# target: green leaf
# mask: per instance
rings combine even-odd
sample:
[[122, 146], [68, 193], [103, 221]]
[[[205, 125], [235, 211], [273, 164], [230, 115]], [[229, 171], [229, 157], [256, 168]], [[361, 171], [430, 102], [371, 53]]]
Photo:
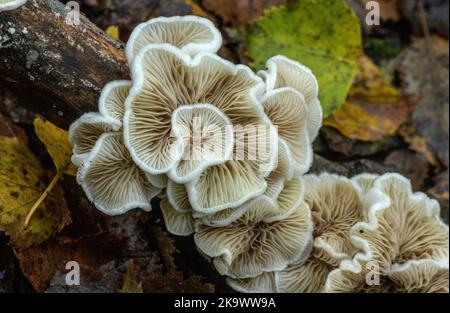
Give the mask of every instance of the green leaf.
[[265, 16], [251, 24], [248, 29], [246, 40], [248, 55], [253, 59], [255, 68], [262, 69], [265, 65], [266, 60], [275, 55], [281, 54], [298, 61], [311, 69], [318, 79], [319, 85], [319, 98], [321, 102], [325, 118], [343, 103], [350, 88], [356, 71], [356, 56], [361, 47], [361, 33], [359, 21], [352, 10], [342, 1], [316, 0], [304, 0], [295, 2], [285, 7], [278, 8], [266, 12]]

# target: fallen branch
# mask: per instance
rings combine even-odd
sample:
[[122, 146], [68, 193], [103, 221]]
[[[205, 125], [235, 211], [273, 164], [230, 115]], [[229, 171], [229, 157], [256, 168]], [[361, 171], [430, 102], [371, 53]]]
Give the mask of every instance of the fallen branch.
[[129, 75], [122, 44], [109, 37], [85, 17], [81, 15], [79, 25], [71, 25], [65, 21], [66, 14], [71, 11], [65, 10], [64, 4], [54, 0], [31, 0], [16, 10], [0, 12], [0, 83], [12, 89], [19, 94], [25, 96], [30, 104], [30, 109], [42, 115], [60, 127], [67, 128], [73, 120], [84, 112], [96, 110], [98, 96], [103, 86], [108, 82], [115, 79], [126, 79]]

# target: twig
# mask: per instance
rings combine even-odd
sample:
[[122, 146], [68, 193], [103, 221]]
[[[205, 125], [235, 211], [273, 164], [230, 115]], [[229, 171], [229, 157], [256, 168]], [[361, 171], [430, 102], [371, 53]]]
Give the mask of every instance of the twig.
[[45, 200], [47, 196], [52, 190], [61, 177], [61, 172], [57, 171], [56, 175], [54, 176], [52, 180], [44, 191], [38, 199], [33, 205], [25, 220], [23, 228], [27, 228], [32, 217], [35, 212], [41, 203]]

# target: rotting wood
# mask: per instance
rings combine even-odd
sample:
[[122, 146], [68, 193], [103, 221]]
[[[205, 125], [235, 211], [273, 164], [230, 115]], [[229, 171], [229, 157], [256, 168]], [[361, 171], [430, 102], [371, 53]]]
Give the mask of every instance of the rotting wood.
[[89, 111], [97, 110], [97, 101], [102, 88], [107, 82], [117, 79], [126, 79], [130, 76], [123, 49], [123, 44], [109, 37], [85, 17], [81, 13], [78, 26], [66, 22], [66, 16], [70, 11], [65, 9], [65, 5], [55, 0], [31, 0], [16, 10], [0, 12], [0, 83], [27, 98], [31, 110], [42, 115], [60, 127], [67, 128], [71, 122], [83, 113]]

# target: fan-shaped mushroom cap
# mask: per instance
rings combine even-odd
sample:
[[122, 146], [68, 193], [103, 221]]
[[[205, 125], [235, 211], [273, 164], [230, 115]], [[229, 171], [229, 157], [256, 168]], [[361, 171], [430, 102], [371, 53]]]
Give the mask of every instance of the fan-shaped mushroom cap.
[[263, 97], [262, 102], [265, 112], [278, 130], [279, 140], [287, 143], [291, 157], [294, 161], [292, 165], [297, 173], [303, 174], [309, 170], [313, 158], [312, 145], [308, 131], [308, 107], [302, 94], [290, 87], [286, 87], [273, 90], [269, 92]]
[[191, 205], [189, 199], [185, 185], [176, 183], [168, 179], [167, 189], [166, 191], [168, 200], [172, 207], [176, 210], [180, 212], [192, 212], [193, 210]]
[[185, 143], [184, 154], [182, 160], [168, 172], [168, 176], [174, 181], [178, 183], [186, 183], [196, 178], [206, 169], [211, 166], [223, 163], [232, 158], [234, 142], [234, 137], [232, 125], [228, 118], [219, 110], [214, 106], [207, 104], [198, 104], [196, 105], [182, 106], [176, 109], [172, 116], [172, 131], [174, 135]]
[[[361, 198], [361, 189], [357, 182], [344, 177], [325, 173], [318, 176], [314, 175], [306, 175], [302, 177], [305, 184], [305, 191], [304, 200], [310, 208], [313, 222], [313, 238], [312, 253], [306, 261], [291, 265], [282, 270], [273, 273], [273, 278], [276, 283], [276, 292], [294, 292], [298, 293], [311, 292], [322, 292], [329, 272], [336, 268], [343, 259], [351, 258], [354, 253], [359, 250], [351, 244], [350, 233], [351, 227], [364, 218], [364, 211]], [[230, 286], [249, 292], [253, 292], [259, 288], [257, 283], [249, 279], [232, 281]]]
[[388, 277], [394, 285], [396, 290], [400, 292], [429, 293], [449, 293], [449, 271], [448, 267], [432, 260], [423, 259], [425, 260], [411, 261], [401, 265], [396, 265], [392, 267]]
[[314, 140], [318, 133], [322, 122], [322, 111], [318, 97], [318, 83], [315, 77], [309, 68], [295, 61], [281, 55], [270, 58], [266, 63], [267, 70], [258, 72], [260, 73], [257, 74], [265, 79], [267, 92], [271, 92], [275, 89], [285, 87], [291, 87], [300, 92], [303, 96], [308, 108], [307, 126], [310, 143]]
[[201, 176], [186, 185], [191, 205], [194, 210], [201, 213], [211, 214], [226, 209], [236, 207], [257, 196], [263, 194], [267, 186], [265, 179], [257, 174], [255, 169], [250, 162], [230, 160], [223, 164], [210, 167], [203, 172]]
[[[266, 179], [267, 183], [267, 187], [263, 194], [255, 197], [242, 205], [235, 207], [222, 210], [212, 214], [209, 214], [194, 212], [194, 217], [200, 219], [206, 225], [219, 227], [228, 225], [242, 216], [253, 201], [259, 198], [265, 198], [268, 202], [278, 204], [283, 210], [287, 207], [295, 207], [295, 204], [287, 202], [292, 199], [300, 199], [304, 192], [303, 184], [298, 179], [292, 180], [289, 183], [287, 178], [291, 178], [291, 163], [289, 158], [288, 149], [285, 143], [279, 141], [280, 146], [278, 150], [277, 167]], [[278, 198], [279, 198], [280, 203], [276, 203]]]
[[145, 171], [154, 174], [167, 173], [183, 157], [183, 143], [171, 136], [171, 124], [173, 112], [180, 106], [201, 103], [211, 104], [227, 116], [233, 125], [258, 125], [267, 123], [267, 119], [260, 106], [257, 99], [263, 91], [263, 82], [246, 67], [240, 65], [236, 66], [215, 55], [204, 53], [199, 54], [193, 59], [173, 46], [163, 45], [149, 45], [142, 49], [135, 59], [132, 66], [133, 86], [126, 103], [126, 111], [124, 121], [124, 135], [126, 144], [135, 162]]
[[164, 174], [152, 175], [148, 173], [145, 173], [147, 178], [152, 185], [154, 186], [162, 189], [167, 187], [168, 181], [168, 177]]
[[275, 279], [275, 272], [265, 272], [255, 277], [238, 279], [228, 277], [226, 281], [228, 285], [235, 290], [239, 292], [248, 293], [273, 293], [277, 292], [276, 284]]
[[182, 236], [186, 236], [191, 235], [194, 231], [195, 223], [191, 211], [182, 212], [175, 210], [166, 198], [161, 201], [160, 205], [163, 215], [165, 222], [166, 227], [169, 232], [175, 235]]
[[105, 85], [101, 93], [99, 100], [99, 111], [103, 116], [112, 118], [119, 122], [121, 126], [125, 108], [125, 101], [129, 93], [132, 83], [131, 81], [123, 80], [119, 80], [117, 81], [113, 81]]
[[94, 146], [97, 140], [103, 133], [108, 132], [116, 131], [120, 129], [121, 123], [110, 117], [103, 116], [97, 113], [86, 113], [70, 125], [68, 136], [69, 141], [73, 146], [73, 154], [71, 159], [74, 164], [78, 166], [86, 159], [89, 153]]
[[179, 48], [184, 52], [192, 56], [202, 52], [216, 53], [219, 50], [222, 43], [222, 37], [219, 31], [210, 20], [195, 16], [175, 16], [171, 17], [160, 17], [152, 19], [147, 22], [141, 24], [136, 27], [131, 34], [126, 46], [126, 55], [130, 65], [133, 59], [143, 47], [149, 44], [170, 44]]
[[[342, 262], [339, 268], [330, 273], [326, 286], [327, 291], [401, 291], [412, 282], [408, 281], [399, 281], [412, 273], [404, 272], [398, 269], [406, 269], [422, 273], [427, 272], [417, 267], [422, 263], [428, 264], [428, 260], [448, 269], [449, 258], [448, 251], [448, 226], [441, 221], [439, 215], [440, 208], [436, 201], [430, 199], [422, 193], [413, 193], [410, 182], [405, 178], [397, 174], [386, 174], [374, 179], [373, 187], [364, 197], [364, 204], [367, 215], [366, 220], [353, 226], [350, 232], [354, 245], [360, 247], [363, 252], [356, 254], [352, 260]], [[369, 285], [366, 281], [366, 275], [372, 271], [374, 266], [380, 277], [381, 284], [376, 286]], [[432, 276], [425, 279], [417, 278], [416, 283], [423, 282], [424, 285], [413, 287], [424, 291], [428, 288], [427, 283], [433, 281]], [[414, 267], [408, 264], [415, 263]]]
[[150, 200], [160, 192], [160, 189], [153, 186], [147, 180], [145, 175], [133, 162], [128, 152], [123, 143], [122, 134], [118, 133], [104, 133], [99, 138], [86, 159], [82, 164], [79, 170], [77, 178], [90, 201], [92, 201], [98, 209], [107, 214], [111, 215], [122, 214], [129, 210], [136, 208], [140, 208], [147, 211], [151, 210]]
[[276, 201], [267, 197], [259, 197], [249, 202], [248, 207], [238, 219], [227, 226], [221, 227], [213, 227], [202, 224], [197, 225], [195, 240], [198, 248], [205, 254], [213, 258], [213, 263], [219, 272], [232, 277], [241, 278], [254, 277], [264, 272], [284, 269], [286, 265], [301, 259], [311, 239], [312, 225], [310, 211], [302, 200], [303, 194], [303, 185], [300, 179], [295, 179], [289, 187], [285, 187]]
[[351, 242], [350, 235], [350, 229], [358, 222], [364, 219], [365, 214], [361, 198], [361, 189], [356, 182], [345, 177], [325, 173], [318, 176], [314, 175], [306, 175], [304, 178], [306, 186], [305, 200], [308, 204], [311, 210], [314, 226], [313, 236], [314, 240], [313, 247], [314, 245], [313, 257], [332, 266], [337, 267], [341, 260], [350, 258], [357, 249]]
[[237, 291], [249, 293], [260, 292], [268, 292], [272, 293], [276, 292], [281, 293], [315, 293], [322, 292], [327, 277], [332, 267], [321, 261], [316, 259], [311, 259], [299, 264], [291, 265], [280, 271], [264, 273], [256, 277], [251, 278], [239, 279], [228, 278], [227, 281], [228, 285]]
[[21, 6], [26, 3], [27, 0], [0, 0], [0, 12], [3, 11], [12, 10], [17, 8]]

